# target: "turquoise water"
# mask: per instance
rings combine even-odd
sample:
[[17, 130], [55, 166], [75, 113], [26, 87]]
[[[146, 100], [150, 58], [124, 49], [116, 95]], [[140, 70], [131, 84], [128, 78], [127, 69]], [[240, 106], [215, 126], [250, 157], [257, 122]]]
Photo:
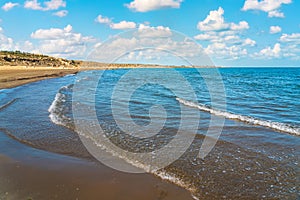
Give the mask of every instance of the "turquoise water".
[[[162, 178], [167, 179], [190, 190], [195, 198], [203, 199], [237, 198], [243, 197], [253, 199], [270, 198], [297, 199], [299, 180], [297, 176], [299, 166], [300, 122], [300, 68], [225, 68], [219, 70], [220, 76], [216, 76], [214, 69], [176, 69], [174, 74], [168, 69], [111, 70], [82, 72], [78, 75], [43, 81], [0, 92], [0, 128], [14, 138], [28, 145], [49, 151], [90, 159], [91, 157], [82, 144], [79, 135], [84, 138], [90, 130], [90, 122], [94, 121], [90, 115], [84, 115], [81, 126], [87, 128], [75, 133], [74, 118], [72, 108], [74, 102], [74, 87], [81, 86], [80, 90], [75, 90], [80, 100], [78, 105], [95, 111], [98, 122], [111, 142], [129, 152], [142, 153], [150, 153], [156, 149], [161, 149], [172, 141], [180, 128], [183, 115], [187, 136], [196, 127], [195, 137], [181, 157], [163, 169], [150, 172]], [[212, 119], [224, 120], [221, 134], [216, 145], [204, 159], [198, 158], [199, 150], [208, 130], [220, 130], [222, 123], [210, 124]], [[132, 158], [106, 148], [108, 152], [132, 164], [137, 162]], [[166, 156], [171, 155], [177, 149], [174, 145]], [[123, 78], [131, 72], [136, 75], [125, 79]], [[181, 144], [186, 144], [188, 139], [183, 136]], [[106, 145], [97, 140], [98, 146], [102, 147]], [[131, 94], [130, 89], [134, 86], [138, 86]], [[137, 167], [147, 167], [141, 163]], [[133, 136], [142, 136], [146, 136], [142, 139]], [[178, 75], [185, 79], [180, 79]]]

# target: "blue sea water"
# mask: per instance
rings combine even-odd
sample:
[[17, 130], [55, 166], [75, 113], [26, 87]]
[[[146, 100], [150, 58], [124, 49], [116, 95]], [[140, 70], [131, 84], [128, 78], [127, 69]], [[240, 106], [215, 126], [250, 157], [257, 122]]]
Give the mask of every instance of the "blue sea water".
[[[186, 144], [189, 136], [194, 130], [193, 140], [181, 157], [171, 164], [159, 170], [149, 172], [180, 185], [191, 191], [194, 197], [201, 199], [240, 198], [260, 199], [264, 198], [297, 199], [299, 180], [297, 176], [299, 167], [300, 121], [300, 68], [280, 68], [234, 68], [208, 69], [133, 69], [82, 72], [77, 75], [43, 81], [0, 92], [0, 128], [17, 140], [35, 147], [54, 152], [88, 158], [88, 154], [80, 141], [80, 137], [85, 136], [91, 131], [91, 123], [94, 119], [90, 113], [84, 114], [80, 126], [87, 128], [75, 132], [74, 106], [95, 110], [97, 120], [111, 142], [130, 152], [140, 153], [149, 152], [162, 148], [173, 140], [184, 122], [186, 135], [182, 139], [181, 144]], [[209, 154], [204, 158], [198, 158], [200, 148], [209, 130], [221, 130], [217, 143]], [[96, 141], [99, 147], [105, 147], [108, 152], [134, 165], [137, 160], [110, 149], [101, 141]], [[148, 167], [141, 162], [136, 167]], [[166, 158], [175, 150], [171, 148]], [[143, 137], [138, 139], [132, 136]], [[216, 119], [216, 123], [210, 122]]]

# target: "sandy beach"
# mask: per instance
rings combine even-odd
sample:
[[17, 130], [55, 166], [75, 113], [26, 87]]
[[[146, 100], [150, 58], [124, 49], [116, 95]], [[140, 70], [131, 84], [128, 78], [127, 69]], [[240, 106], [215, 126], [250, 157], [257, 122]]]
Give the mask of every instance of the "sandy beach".
[[84, 66], [74, 67], [64, 68], [66, 67], [44, 67], [38, 66], [40, 67], [20, 66], [0, 66], [0, 89], [11, 88], [19, 86], [25, 84], [51, 78], [61, 77], [70, 74], [75, 74], [80, 71], [95, 70], [108, 70], [115, 69], [138, 68], [173, 68], [177, 66], [148, 65], [144, 65], [124, 64], [109, 64], [111, 65], [99, 63], [93, 65], [87, 62]]
[[105, 199], [109, 200], [116, 199], [144, 199], [148, 200], [157, 199], [192, 199], [187, 191], [172, 184], [161, 180], [149, 174], [127, 174], [113, 170], [95, 161], [89, 161], [39, 150], [24, 145], [8, 137], [2, 132], [0, 132], [0, 189], [0, 199], [6, 200], [17, 199]]
[[0, 2], [0, 200], [169, 200], [300, 200], [300, 100], [300, 28], [297, 11], [300, 7], [300, 0], [244, 0], [235, 4], [229, 1], [140, 0], [100, 1], [38, 0], [7, 1]]
[[53, 68], [45, 67], [37, 67], [13, 66], [0, 66], [0, 89], [11, 88], [15, 87], [32, 82], [33, 82], [45, 79], [59, 77], [69, 74], [73, 74], [78, 72], [80, 70], [76, 69]]
[[[171, 183], [169, 183], [149, 174], [129, 174], [116, 171], [105, 166], [97, 161], [93, 161], [66, 156], [36, 149], [20, 143], [7, 135], [0, 130], [0, 199], [99, 199], [104, 199], [108, 200], [119, 199], [143, 199], [147, 200], [158, 199], [192, 199], [189, 192]], [[60, 77], [69, 74], [73, 74], [87, 69], [71, 69], [39, 67], [7, 66], [0, 66], [0, 89], [11, 88], [25, 84], [46, 79]]]

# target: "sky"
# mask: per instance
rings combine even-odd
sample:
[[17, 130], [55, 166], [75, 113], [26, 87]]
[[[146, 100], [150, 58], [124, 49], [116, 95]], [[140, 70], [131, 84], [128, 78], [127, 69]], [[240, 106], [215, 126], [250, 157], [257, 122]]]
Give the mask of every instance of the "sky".
[[[214, 64], [220, 66], [300, 66], [300, 22], [299, 18], [300, 0], [116, 0], [110, 1], [96, 0], [0, 0], [0, 50], [17, 50], [35, 53], [40, 53], [70, 59], [77, 59], [103, 61], [110, 61], [122, 56], [121, 62], [135, 63], [182, 64], [189, 60], [193, 63], [193, 59], [203, 54], [207, 55]], [[92, 53], [98, 50], [98, 54]]]

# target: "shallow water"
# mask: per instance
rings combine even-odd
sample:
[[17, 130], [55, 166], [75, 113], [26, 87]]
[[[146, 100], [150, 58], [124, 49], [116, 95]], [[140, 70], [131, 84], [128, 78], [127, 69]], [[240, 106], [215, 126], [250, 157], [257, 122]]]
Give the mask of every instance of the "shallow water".
[[[119, 84], [122, 79], [131, 70], [115, 70], [102, 72], [96, 71], [83, 72], [78, 75], [48, 80], [30, 84], [13, 89], [0, 91], [0, 128], [12, 137], [26, 144], [46, 150], [90, 159], [91, 157], [80, 141], [80, 137], [89, 136], [88, 132], [94, 119], [88, 114], [81, 119], [83, 131], [75, 133], [72, 109], [72, 97], [74, 85], [84, 86], [84, 90], [76, 91], [81, 100], [77, 106], [89, 109], [96, 108], [97, 120], [109, 141], [118, 146], [123, 150], [138, 153], [150, 153], [171, 143], [181, 126], [183, 108], [185, 114], [186, 130], [178, 146], [172, 146], [166, 154], [166, 159], [182, 146], [186, 145], [196, 123], [196, 134], [195, 138], [181, 157], [165, 168], [158, 170], [148, 170], [147, 164], [137, 158], [109, 149], [103, 141], [95, 140], [98, 146], [106, 149], [109, 153], [158, 176], [176, 183], [191, 191], [195, 198], [215, 199], [226, 198], [259, 199], [263, 198], [296, 199], [299, 191], [299, 163], [300, 103], [298, 99], [300, 95], [300, 68], [228, 68], [219, 70], [225, 87], [226, 103], [226, 109], [219, 104], [221, 96], [212, 97], [205, 81], [217, 79], [209, 69], [200, 69], [201, 75], [194, 69], [179, 69], [175, 71], [186, 79], [196, 96], [196, 100], [192, 98], [189, 92], [181, 81], [166, 69], [141, 69], [133, 72], [140, 75], [126, 80], [123, 84]], [[221, 124], [209, 124], [213, 118], [225, 121], [221, 136], [212, 151], [203, 159], [198, 157], [200, 147], [208, 130], [218, 130]], [[140, 85], [137, 89], [128, 97], [129, 90], [132, 85]], [[151, 77], [151, 83], [145, 83], [146, 77]], [[155, 83], [168, 83], [169, 88]], [[216, 84], [216, 94], [221, 92]], [[94, 92], [93, 88], [95, 82], [98, 87]], [[194, 117], [200, 116], [200, 121], [196, 121]], [[126, 116], [128, 107], [130, 117]], [[159, 109], [150, 109], [154, 105]], [[151, 167], [155, 168], [155, 163], [151, 163]], [[94, 99], [88, 96], [94, 94]], [[213, 97], [218, 101], [212, 102]], [[146, 126], [146, 129], [137, 129]], [[153, 154], [153, 159], [158, 155]], [[98, 74], [102, 74], [101, 80]]]

